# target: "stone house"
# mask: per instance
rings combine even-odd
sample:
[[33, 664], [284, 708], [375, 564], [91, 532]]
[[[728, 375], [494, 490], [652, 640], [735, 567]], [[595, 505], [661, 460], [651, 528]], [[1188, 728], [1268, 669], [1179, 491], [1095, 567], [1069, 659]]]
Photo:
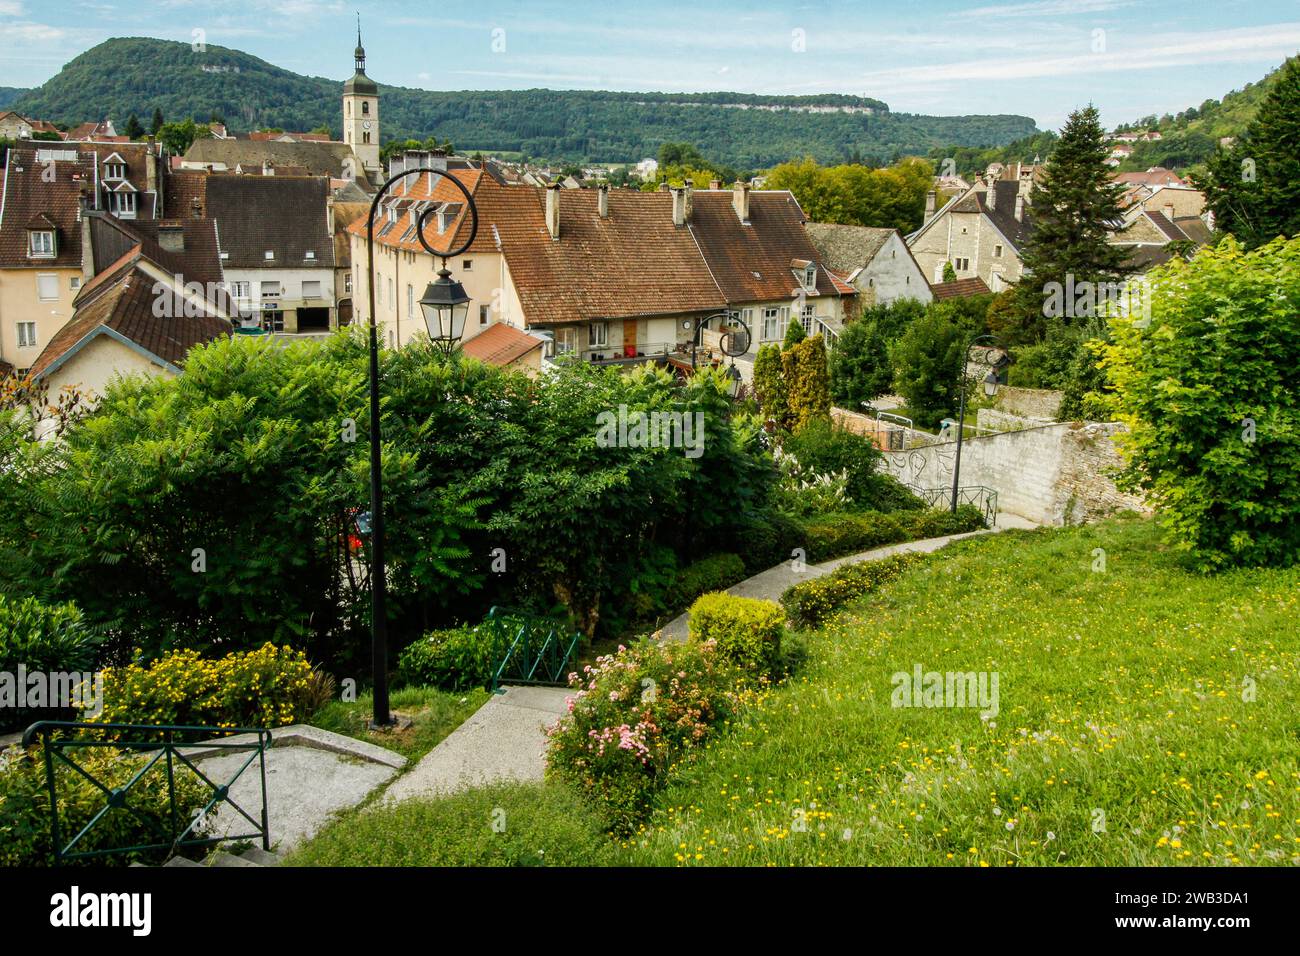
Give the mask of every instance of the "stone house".
[[809, 222], [806, 227], [823, 262], [858, 290], [860, 309], [875, 305], [889, 305], [906, 297], [928, 304], [933, 298], [928, 280], [900, 233], [894, 229]]

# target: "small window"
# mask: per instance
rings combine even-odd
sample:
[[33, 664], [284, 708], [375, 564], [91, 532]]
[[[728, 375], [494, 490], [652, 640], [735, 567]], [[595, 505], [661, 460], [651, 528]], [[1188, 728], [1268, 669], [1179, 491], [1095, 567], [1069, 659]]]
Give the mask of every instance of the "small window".
[[136, 193], [129, 192], [115, 193], [110, 193], [110, 212], [121, 218], [133, 218], [136, 214]]
[[994, 258], [1001, 258], [1003, 251], [1003, 246], [1000, 244], [996, 244], [994, 250]]
[[31, 231], [29, 235], [29, 256], [35, 258], [54, 258], [55, 252], [54, 231]]
[[479, 323], [481, 327], [487, 326], [490, 321], [490, 306], [486, 305], [479, 305]]
[[363, 132], [363, 144], [369, 144], [371, 137], [369, 132]]
[[816, 274], [816, 267], [813, 265], [809, 265], [805, 271], [804, 283], [806, 288], [811, 289], [815, 288], [817, 275]]
[[387, 279], [387, 299], [390, 309], [396, 306], [396, 302], [394, 291], [394, 285], [393, 280], [391, 277]]
[[315, 260], [315, 252], [312, 250], [307, 250], [305, 253], [305, 259], [310, 261]]
[[82, 280], [80, 276], [71, 276], [69, 285], [72, 291], [80, 290]]
[[370, 105], [369, 101], [362, 101], [362, 115], [368, 116], [370, 113]]
[[305, 299], [313, 299], [321, 297], [321, 282], [317, 280], [302, 281], [302, 297]]
[[602, 348], [607, 346], [608, 342], [608, 322], [592, 322], [589, 327], [589, 346], [595, 348]]
[[230, 294], [237, 299], [247, 299], [250, 295], [250, 283], [247, 281], [235, 281], [230, 284]]
[[556, 330], [555, 347], [555, 354], [559, 355], [572, 354], [576, 352], [577, 346], [577, 330], [572, 327], [565, 327]]
[[469, 259], [462, 260], [462, 267], [463, 271], [472, 271], [473, 265], [473, 260]]
[[36, 346], [36, 323], [33, 321], [17, 322], [17, 344], [19, 348], [31, 348]]
[[122, 180], [126, 178], [126, 168], [124, 164], [118, 163], [106, 163], [104, 176], [105, 180]]
[[54, 274], [37, 274], [37, 285], [38, 299], [41, 301], [57, 301], [59, 297], [59, 291], [58, 276]]
[[414, 306], [413, 285], [408, 284], [406, 291], [407, 293], [407, 309], [408, 315], [414, 314]]
[[220, 252], [220, 259], [224, 261], [229, 259], [229, 252]]
[[268, 261], [272, 261], [276, 258], [273, 250], [268, 250], [264, 252], [264, 259]]
[[346, 294], [351, 294], [353, 290], [353, 280], [352, 273], [349, 272], [344, 275], [344, 290]]

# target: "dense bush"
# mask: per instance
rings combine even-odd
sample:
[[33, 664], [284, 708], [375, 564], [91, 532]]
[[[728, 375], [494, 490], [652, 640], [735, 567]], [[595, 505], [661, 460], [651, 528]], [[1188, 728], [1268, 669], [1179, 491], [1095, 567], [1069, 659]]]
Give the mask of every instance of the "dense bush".
[[984, 514], [971, 505], [961, 505], [956, 514], [944, 509], [928, 509], [889, 513], [849, 513], [821, 517], [803, 522], [807, 560], [813, 563], [902, 542], [974, 531], [985, 526]]
[[[339, 672], [364, 663], [369, 593], [355, 517], [368, 506], [366, 346], [360, 329], [315, 342], [273, 343], [241, 335], [190, 351], [183, 377], [126, 379], [108, 387], [96, 411], [70, 426], [59, 442], [33, 443], [18, 413], [0, 414], [0, 508], [10, 517], [0, 529], [0, 587], [54, 601], [76, 599], [90, 625], [103, 628], [118, 661], [139, 648], [148, 659], [180, 645], [208, 653], [290, 643]], [[496, 603], [547, 610], [559, 602], [587, 636], [618, 629], [620, 609], [657, 548], [667, 548], [681, 565], [732, 540], [763, 510], [774, 474], [757, 422], [733, 413], [725, 373], [705, 368], [681, 385], [664, 369], [596, 369], [578, 362], [538, 381], [469, 359], [449, 361], [425, 345], [382, 353], [384, 475], [387, 524], [389, 628], [396, 645], [459, 619], [474, 619]], [[602, 423], [621, 409], [704, 418], [703, 450], [603, 440]], [[504, 572], [492, 567], [498, 554], [508, 556]]]
[[894, 478], [879, 471], [881, 454], [869, 438], [854, 433], [824, 418], [811, 422], [800, 430], [782, 439], [782, 451], [793, 455], [803, 467], [822, 474], [847, 473], [846, 490], [854, 508], [885, 511], [915, 506], [916, 498]]
[[[85, 625], [80, 612], [73, 604], [49, 605], [31, 598], [10, 598], [0, 594], [0, 672], [16, 675], [20, 664], [29, 671], [88, 673], [96, 668], [99, 640]], [[36, 719], [56, 717], [56, 713], [4, 707], [0, 711], [0, 730], [18, 728]]]
[[609, 827], [619, 832], [628, 832], [649, 807], [653, 795], [664, 785], [668, 770], [705, 742], [715, 727], [734, 712], [744, 688], [745, 676], [713, 643], [641, 641], [600, 658], [570, 679], [577, 692], [567, 713], [548, 731], [547, 772], [579, 789]]
[[478, 686], [486, 687], [491, 683], [496, 662], [494, 642], [490, 630], [478, 627], [460, 627], [433, 631], [409, 645], [398, 657], [397, 676], [402, 683], [414, 686], [429, 686], [452, 690], [463, 690]]
[[832, 399], [840, 408], [861, 412], [862, 406], [891, 391], [893, 383], [893, 367], [889, 357], [888, 342], [876, 324], [860, 318], [843, 329], [829, 358], [828, 368]]
[[103, 671], [103, 709], [94, 722], [233, 727], [271, 727], [287, 725], [307, 719], [306, 702], [312, 694], [312, 668], [300, 650], [268, 644], [254, 651], [238, 651], [217, 659], [205, 659], [189, 648], [170, 652], [148, 665], [133, 664]]
[[679, 575], [675, 592], [679, 606], [685, 607], [698, 597], [709, 592], [722, 590], [742, 580], [746, 575], [745, 563], [738, 554], [724, 553], [704, 558], [687, 566]]
[[[781, 356], [790, 428], [797, 431], [812, 421], [829, 417], [831, 404], [826, 350], [823, 337], [819, 334], [806, 338], [800, 338], [796, 343], [787, 345]], [[792, 321], [790, 328], [802, 330], [802, 325]]]
[[701, 596], [691, 607], [688, 622], [689, 640], [697, 642], [715, 642], [720, 652], [728, 659], [745, 670], [760, 676], [775, 676], [781, 668], [785, 612], [774, 602], [715, 592]]
[[829, 574], [800, 583], [787, 590], [781, 597], [781, 603], [787, 612], [792, 625], [799, 628], [813, 629], [818, 627], [834, 612], [853, 600], [877, 588], [920, 560], [920, 556], [915, 554], [902, 554], [875, 561], [861, 562], [840, 567]]
[[1300, 292], [1300, 238], [1276, 241], [1247, 253], [1231, 238], [1201, 252], [1190, 262], [1175, 259], [1150, 276], [1150, 317], [1115, 317], [1106, 362], [1120, 418], [1129, 425], [1125, 487], [1145, 493], [1177, 542], [1206, 570], [1232, 565], [1287, 564], [1300, 558]]
[[794, 550], [803, 546], [805, 535], [803, 528], [797, 521], [777, 511], [773, 511], [759, 518], [753, 519], [739, 534], [737, 548], [745, 563], [745, 570], [750, 574], [758, 573], [793, 557]]
[[789, 424], [789, 410], [786, 398], [786, 387], [784, 381], [780, 347], [773, 343], [760, 346], [755, 360], [753, 376], [755, 394], [765, 419], [773, 421], [778, 428], [787, 428]]
[[[15, 747], [0, 753], [0, 867], [51, 865], [55, 849], [51, 837], [50, 801], [43, 752], [38, 746], [25, 750]], [[110, 809], [75, 846], [77, 852], [161, 842], [159, 831], [170, 832], [172, 815], [164, 763], [158, 763], [127, 790], [126, 806]], [[66, 845], [106, 804], [105, 792], [84, 776], [55, 761], [62, 842]], [[69, 752], [78, 764], [111, 788], [124, 786], [139, 772], [150, 757], [103, 747], [88, 747]], [[191, 772], [182, 767], [174, 773], [177, 817], [187, 822], [210, 798], [210, 790]], [[157, 863], [169, 855], [168, 850], [146, 852], [140, 851], [91, 859], [90, 865], [127, 864], [135, 861]]]

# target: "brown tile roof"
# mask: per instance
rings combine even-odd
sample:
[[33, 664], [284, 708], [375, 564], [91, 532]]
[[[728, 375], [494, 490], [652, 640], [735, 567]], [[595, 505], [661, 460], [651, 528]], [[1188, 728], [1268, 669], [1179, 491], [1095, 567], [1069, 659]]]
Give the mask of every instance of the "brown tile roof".
[[[804, 225], [806, 217], [792, 194], [787, 191], [754, 190], [750, 192], [749, 226], [742, 224], [734, 211], [731, 190], [694, 192], [690, 227], [718, 285], [730, 304], [793, 297], [801, 285], [791, 269], [795, 258], [819, 263], [820, 257]], [[856, 295], [856, 290], [842, 282], [838, 282], [819, 264], [816, 288], [819, 295]], [[658, 194], [671, 200], [671, 194]]]
[[284, 131], [276, 133], [264, 131], [251, 131], [248, 135], [248, 140], [256, 142], [281, 141], [281, 137], [290, 137], [289, 141], [302, 142], [334, 142], [329, 135], [317, 133], [304, 133]]
[[[222, 254], [229, 253], [223, 268], [334, 268], [333, 238], [327, 211], [329, 184], [325, 177], [294, 177], [215, 175], [206, 180], [206, 216], [216, 220]], [[274, 252], [274, 260], [264, 258], [267, 251]], [[313, 260], [306, 257], [308, 250], [314, 253]]]
[[934, 284], [930, 285], [935, 300], [968, 297], [992, 292], [981, 277], [973, 277]]
[[1187, 181], [1169, 169], [1157, 166], [1138, 172], [1125, 172], [1115, 174], [1112, 178], [1116, 182], [1128, 185], [1162, 186], [1169, 185], [1188, 185]]
[[544, 345], [541, 340], [509, 325], [497, 322], [463, 343], [462, 351], [467, 355], [499, 367], [505, 367]]
[[198, 209], [201, 214], [206, 215], [206, 183], [209, 174], [205, 171], [181, 170], [172, 170], [167, 173], [163, 181], [163, 198], [161, 215], [174, 218], [194, 216], [195, 211], [194, 200], [198, 199]]
[[[93, 190], [93, 172], [89, 164], [80, 160], [54, 162], [52, 180], [47, 182], [46, 165], [36, 163], [34, 149], [15, 148], [10, 151], [3, 181], [0, 185], [0, 268], [31, 268], [35, 267], [76, 268], [82, 265], [82, 247], [80, 214], [80, 195]], [[52, 259], [33, 259], [28, 257], [28, 226], [43, 216], [53, 223], [56, 234], [56, 256]]]
[[231, 325], [226, 319], [205, 310], [198, 316], [187, 315], [187, 304], [174, 295], [169, 295], [171, 308], [160, 310], [174, 317], [156, 316], [154, 286], [158, 280], [148, 272], [142, 261], [136, 258], [116, 268], [106, 283], [77, 307], [72, 317], [55, 335], [32, 366], [31, 373], [34, 377], [47, 374], [70, 358], [85, 344], [100, 335], [107, 334], [130, 343], [161, 362], [178, 368], [191, 348], [230, 333]]

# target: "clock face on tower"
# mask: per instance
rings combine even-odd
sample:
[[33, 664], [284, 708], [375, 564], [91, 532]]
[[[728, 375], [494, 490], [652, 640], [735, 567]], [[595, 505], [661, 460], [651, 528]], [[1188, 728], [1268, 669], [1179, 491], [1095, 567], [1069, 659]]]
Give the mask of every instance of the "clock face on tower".
[[371, 122], [367, 120], [362, 123], [363, 129], [369, 130], [371, 127]]

